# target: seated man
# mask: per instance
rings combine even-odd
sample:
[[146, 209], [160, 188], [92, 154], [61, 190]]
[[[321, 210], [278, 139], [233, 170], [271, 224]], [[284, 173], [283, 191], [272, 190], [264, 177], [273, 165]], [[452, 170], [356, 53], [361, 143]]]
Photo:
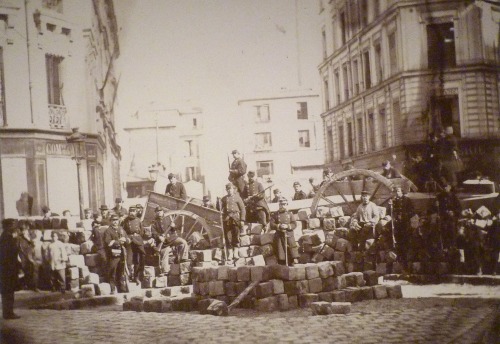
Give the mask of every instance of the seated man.
[[367, 239], [376, 239], [375, 227], [380, 219], [380, 211], [378, 206], [374, 203], [370, 201], [370, 193], [364, 190], [361, 193], [362, 202], [352, 216], [348, 236], [349, 241], [352, 243], [354, 250], [365, 250], [365, 245]]
[[188, 244], [182, 237], [178, 236], [175, 230], [175, 223], [173, 222], [168, 223], [167, 221], [169, 218], [164, 216], [164, 208], [159, 206], [155, 209], [156, 217], [151, 226], [152, 237], [154, 238], [156, 245], [156, 251], [160, 253], [161, 268], [164, 272], [168, 272], [169, 268], [169, 258], [170, 252], [173, 252], [176, 257], [176, 261], [181, 263], [189, 260]]

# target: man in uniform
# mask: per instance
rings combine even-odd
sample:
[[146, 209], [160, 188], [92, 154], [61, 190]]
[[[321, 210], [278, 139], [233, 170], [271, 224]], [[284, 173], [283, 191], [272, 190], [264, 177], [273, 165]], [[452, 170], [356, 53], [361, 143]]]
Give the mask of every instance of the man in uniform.
[[433, 212], [438, 214], [440, 222], [441, 239], [444, 249], [449, 249], [456, 246], [456, 231], [458, 218], [462, 212], [462, 208], [458, 198], [452, 189], [451, 185], [447, 183], [444, 187], [442, 192], [438, 194], [433, 208]]
[[294, 196], [293, 194], [292, 200], [300, 200], [307, 199], [307, 195], [306, 194], [302, 189], [301, 183], [297, 181], [293, 183], [293, 187], [295, 191]]
[[18, 236], [15, 219], [2, 219], [2, 226], [3, 230], [0, 236], [0, 290], [2, 298], [2, 306], [3, 316], [4, 320], [13, 319], [21, 318], [14, 313], [14, 297], [16, 289], [18, 285], [18, 271], [19, 267], [18, 257], [19, 249], [17, 244]]
[[236, 186], [237, 190], [240, 195], [243, 193], [245, 186], [245, 182], [244, 177], [246, 173], [247, 167], [246, 163], [244, 161], [241, 157], [239, 150], [233, 150], [232, 153], [234, 159], [230, 166], [228, 180], [232, 182]]
[[365, 243], [367, 239], [376, 239], [375, 228], [376, 224], [380, 221], [380, 212], [377, 205], [370, 201], [370, 195], [368, 191], [362, 190], [361, 195], [362, 202], [357, 209], [351, 218], [350, 228], [348, 234], [348, 240], [352, 243], [354, 250], [360, 249], [361, 250], [365, 250]]
[[279, 203], [279, 201], [282, 197], [283, 198], [282, 194], [280, 190], [281, 189], [275, 189], [273, 190], [274, 196], [274, 197], [271, 201], [271, 203]]
[[[245, 206], [239, 194], [235, 193], [235, 188], [233, 184], [229, 183], [225, 185], [227, 194], [221, 200], [221, 209], [223, 217], [223, 226], [226, 244], [236, 252], [239, 245], [239, 239], [240, 231], [244, 225], [244, 220], [246, 216], [246, 211]], [[231, 233], [231, 240], [229, 240], [229, 233]]]
[[169, 183], [166, 187], [165, 194], [175, 198], [184, 200], [188, 197], [187, 196], [185, 188], [183, 184], [177, 180], [177, 178], [173, 173], [169, 173], [168, 175]]
[[274, 237], [274, 249], [278, 259], [278, 264], [285, 265], [287, 264], [292, 266], [296, 263], [299, 256], [298, 248], [294, 238], [293, 229], [291, 225], [292, 221], [292, 214], [287, 209], [288, 201], [284, 198], [279, 199], [279, 210], [272, 215], [271, 222], [271, 228], [276, 231]]
[[155, 209], [156, 217], [151, 226], [152, 237], [154, 238], [156, 245], [156, 249], [160, 256], [161, 265], [162, 271], [167, 272], [169, 271], [169, 256], [173, 246], [176, 256], [176, 260], [180, 263], [188, 261], [189, 257], [188, 244], [182, 237], [178, 236], [175, 230], [175, 223], [168, 218], [164, 216], [164, 208], [159, 206]]
[[398, 258], [402, 261], [403, 264], [406, 264], [410, 241], [411, 234], [410, 227], [410, 220], [415, 214], [412, 202], [405, 194], [404, 196], [401, 185], [394, 188], [394, 194], [393, 198], [389, 200], [386, 213], [391, 216], [392, 225], [394, 228], [394, 237], [396, 241], [394, 244]]
[[103, 239], [106, 250], [108, 265], [108, 281], [111, 287], [111, 294], [115, 294], [116, 284], [120, 285], [124, 271], [124, 267], [126, 263], [124, 260], [125, 245], [131, 243], [126, 232], [120, 225], [120, 217], [116, 214], [112, 214], [110, 220], [111, 220], [111, 224], [104, 233]]
[[101, 222], [101, 226], [107, 226], [111, 225], [110, 216], [111, 215], [109, 209], [107, 205], [101, 205], [100, 208], [100, 212], [102, 217]]
[[[126, 246], [127, 250], [127, 265], [131, 275], [133, 270], [133, 278], [137, 283], [143, 280], [145, 261], [145, 253], [143, 237], [144, 231], [140, 218], [137, 217], [137, 210], [136, 206], [129, 206], [129, 215], [123, 222], [123, 228], [131, 240], [131, 244]], [[134, 268], [132, 271], [132, 264]]]
[[210, 197], [208, 195], [204, 195], [202, 201], [202, 206], [206, 208], [215, 209], [215, 207], [211, 201], [210, 202]]
[[267, 203], [265, 199], [264, 188], [261, 183], [255, 180], [255, 172], [250, 170], [247, 174], [248, 182], [245, 186], [243, 193], [243, 198], [246, 208], [247, 222], [256, 223], [260, 223], [264, 228], [268, 222], [270, 212]]
[[123, 206], [123, 200], [119, 197], [115, 199], [115, 206], [112, 208], [112, 212], [120, 217], [120, 221], [122, 221], [127, 217], [128, 213], [127, 209], [124, 207]]
[[388, 160], [387, 160], [382, 163], [383, 170], [381, 175], [388, 179], [401, 178], [401, 176], [399, 172], [394, 168], [391, 165], [390, 161]]

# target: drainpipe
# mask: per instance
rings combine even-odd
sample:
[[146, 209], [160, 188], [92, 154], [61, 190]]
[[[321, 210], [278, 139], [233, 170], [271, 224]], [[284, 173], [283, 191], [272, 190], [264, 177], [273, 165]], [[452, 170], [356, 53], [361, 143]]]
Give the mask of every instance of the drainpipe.
[[29, 0], [25, 0], [25, 13], [26, 35], [27, 57], [28, 66], [29, 88], [30, 100], [29, 98], [30, 109], [30, 113], [31, 123], [34, 124], [33, 102], [32, 89], [31, 63], [30, 58], [30, 35], [28, 21], [28, 4]]

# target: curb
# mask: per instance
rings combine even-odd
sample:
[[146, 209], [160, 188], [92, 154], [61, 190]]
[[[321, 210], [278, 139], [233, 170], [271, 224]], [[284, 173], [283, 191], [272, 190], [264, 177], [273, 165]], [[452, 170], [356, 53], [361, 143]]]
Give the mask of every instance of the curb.
[[490, 275], [486, 276], [466, 275], [434, 275], [412, 274], [389, 274], [383, 276], [384, 280], [388, 280], [392, 281], [403, 280], [416, 284], [434, 284], [445, 283], [468, 284], [475, 285], [498, 286], [500, 285], [500, 276], [496, 276]]

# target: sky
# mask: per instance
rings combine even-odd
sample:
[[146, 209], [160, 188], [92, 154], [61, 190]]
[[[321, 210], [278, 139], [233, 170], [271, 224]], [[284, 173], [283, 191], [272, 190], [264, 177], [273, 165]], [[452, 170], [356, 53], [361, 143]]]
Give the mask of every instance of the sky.
[[[152, 102], [170, 107], [189, 106], [202, 108], [206, 117], [204, 122], [212, 154], [225, 156], [237, 143], [237, 132], [228, 129], [236, 118], [238, 100], [272, 95], [281, 89], [319, 88], [319, 76], [317, 67], [321, 60], [321, 37], [319, 26], [318, 3], [314, 0], [297, 0], [297, 12], [294, 0], [120, 0], [114, 2], [119, 30], [120, 54], [117, 64], [120, 81], [115, 109], [119, 127], [126, 124], [129, 117]], [[123, 152], [124, 165], [129, 164], [127, 152]], [[300, 59], [300, 86], [298, 67]], [[125, 135], [119, 133], [119, 140]]]

